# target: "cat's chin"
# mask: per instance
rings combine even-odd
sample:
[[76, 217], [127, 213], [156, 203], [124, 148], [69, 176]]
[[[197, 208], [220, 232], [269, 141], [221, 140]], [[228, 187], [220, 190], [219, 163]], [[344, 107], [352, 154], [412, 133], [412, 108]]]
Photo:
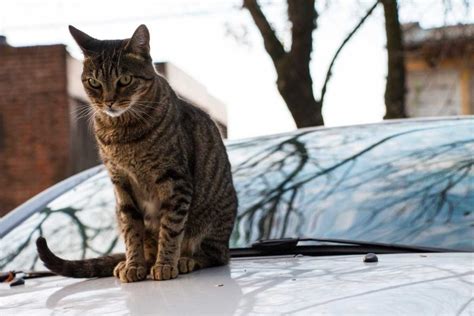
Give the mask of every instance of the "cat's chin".
[[112, 110], [106, 109], [108, 110], [103, 110], [103, 114], [104, 113], [108, 116], [114, 118], [118, 117], [125, 113], [127, 109], [116, 110]]

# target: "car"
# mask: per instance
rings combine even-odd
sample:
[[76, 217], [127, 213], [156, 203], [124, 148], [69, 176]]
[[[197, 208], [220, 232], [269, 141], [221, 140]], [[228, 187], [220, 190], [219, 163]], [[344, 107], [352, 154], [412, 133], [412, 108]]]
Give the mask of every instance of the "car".
[[233, 170], [234, 183], [239, 197], [239, 209], [230, 243], [232, 258], [228, 265], [200, 270], [169, 281], [151, 281], [123, 284], [115, 278], [75, 279], [49, 275], [36, 254], [35, 241], [38, 236], [46, 237], [52, 250], [63, 258], [71, 259], [90, 258], [124, 250], [123, 240], [119, 240], [115, 218], [113, 189], [105, 169], [98, 166], [74, 176], [50, 188], [11, 212], [0, 221], [0, 271], [15, 271], [18, 285], [0, 284], [0, 315], [82, 314], [176, 314], [210, 315], [277, 314], [380, 314], [468, 315], [474, 313], [474, 116], [445, 118], [397, 120], [373, 124], [330, 128], [308, 128], [280, 134], [226, 142]]

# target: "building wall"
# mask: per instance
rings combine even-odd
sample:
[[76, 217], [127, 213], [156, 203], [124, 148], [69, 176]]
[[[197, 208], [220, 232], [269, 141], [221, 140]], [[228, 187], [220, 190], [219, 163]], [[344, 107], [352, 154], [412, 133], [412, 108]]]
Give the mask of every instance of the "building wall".
[[4, 214], [21, 203], [70, 174], [69, 156], [70, 152], [69, 132], [70, 128], [66, 73], [66, 52], [63, 45], [26, 47], [16, 48], [1, 44], [0, 52], [0, 188], [0, 217]]
[[409, 70], [407, 74], [407, 113], [409, 117], [419, 117], [440, 116], [461, 115], [461, 94], [460, 75], [458, 69], [450, 69], [428, 68], [421, 70]]
[[471, 66], [469, 70], [469, 93], [470, 91], [469, 100], [469, 114], [474, 114], [474, 66]]
[[435, 59], [427, 59], [415, 52], [411, 52], [406, 55], [407, 83], [407, 114], [412, 117], [435, 116], [466, 115], [470, 115], [474, 114], [474, 54], [469, 54], [454, 58], [445, 58], [439, 57]]
[[404, 50], [407, 74], [407, 115], [416, 117], [425, 116], [474, 115], [474, 41], [474, 24], [462, 24], [423, 29], [417, 22], [403, 25]]

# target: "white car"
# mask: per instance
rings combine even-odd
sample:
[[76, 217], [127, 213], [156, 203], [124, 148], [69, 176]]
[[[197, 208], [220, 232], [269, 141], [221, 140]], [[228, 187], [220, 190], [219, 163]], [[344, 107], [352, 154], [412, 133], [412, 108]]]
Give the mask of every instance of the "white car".
[[106, 315], [205, 315], [290, 314], [313, 315], [321, 314], [474, 315], [474, 117], [424, 120], [405, 120], [386, 123], [336, 128], [310, 128], [288, 133], [231, 142], [227, 143], [239, 200], [239, 211], [231, 240], [232, 258], [229, 265], [201, 270], [167, 281], [147, 281], [123, 284], [113, 277], [98, 279], [75, 279], [49, 275], [36, 255], [35, 239], [44, 235], [54, 253], [68, 259], [90, 258], [124, 250], [123, 242], [117, 237], [112, 186], [102, 165], [61, 182], [22, 205], [0, 221], [0, 271], [15, 271], [15, 281], [0, 283], [0, 315]]

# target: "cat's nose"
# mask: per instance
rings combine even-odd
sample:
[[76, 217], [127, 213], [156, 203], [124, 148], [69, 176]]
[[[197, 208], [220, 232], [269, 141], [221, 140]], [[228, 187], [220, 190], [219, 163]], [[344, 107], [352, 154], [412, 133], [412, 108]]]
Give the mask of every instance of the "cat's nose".
[[104, 104], [110, 109], [111, 109], [114, 103], [113, 101], [105, 101]]

